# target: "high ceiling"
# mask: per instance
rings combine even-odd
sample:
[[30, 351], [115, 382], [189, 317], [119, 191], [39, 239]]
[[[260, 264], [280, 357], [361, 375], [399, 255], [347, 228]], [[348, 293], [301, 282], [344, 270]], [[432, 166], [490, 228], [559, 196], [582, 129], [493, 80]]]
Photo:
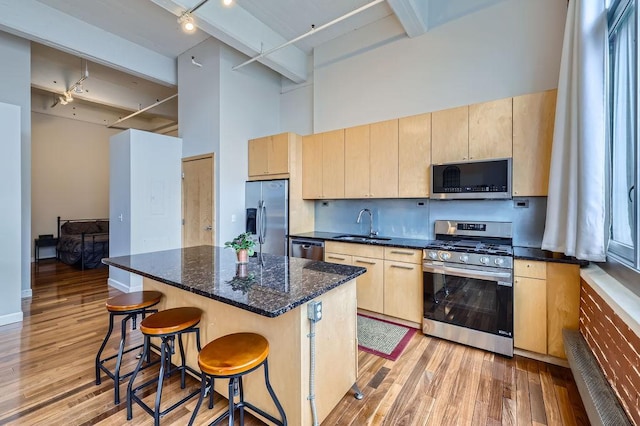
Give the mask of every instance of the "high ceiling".
[[[97, 121], [110, 123], [129, 112], [144, 108], [177, 92], [176, 83], [176, 59], [178, 55], [213, 36], [251, 57], [270, 49], [335, 20], [340, 21], [297, 42], [273, 55], [261, 58], [260, 62], [294, 82], [303, 82], [307, 75], [307, 58], [316, 47], [332, 39], [392, 15], [410, 37], [419, 36], [431, 28], [463, 15], [504, 0], [237, 0], [230, 6], [224, 6], [220, 0], [71, 0], [0, 0], [0, 29], [35, 41], [32, 51], [32, 84], [37, 95], [51, 93], [51, 106], [56, 102], [53, 93], [62, 94], [82, 76], [86, 66], [89, 75], [83, 83], [84, 92], [73, 96], [81, 102], [104, 105], [112, 109], [112, 115]], [[177, 110], [175, 100], [153, 109], [153, 120], [176, 120]], [[182, 32], [177, 17], [199, 5], [192, 15], [198, 27], [194, 34]], [[69, 105], [48, 107], [49, 112], [65, 115]], [[49, 101], [39, 101], [44, 107]], [[344, 16], [360, 9], [351, 16]]]

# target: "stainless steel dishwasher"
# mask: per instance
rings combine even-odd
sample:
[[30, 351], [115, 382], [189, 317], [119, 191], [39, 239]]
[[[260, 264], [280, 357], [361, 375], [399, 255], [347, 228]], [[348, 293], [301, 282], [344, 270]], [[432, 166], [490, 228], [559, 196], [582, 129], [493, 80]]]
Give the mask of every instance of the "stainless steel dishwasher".
[[289, 252], [291, 257], [296, 257], [324, 261], [324, 241], [322, 240], [309, 239], [290, 237], [290, 248]]

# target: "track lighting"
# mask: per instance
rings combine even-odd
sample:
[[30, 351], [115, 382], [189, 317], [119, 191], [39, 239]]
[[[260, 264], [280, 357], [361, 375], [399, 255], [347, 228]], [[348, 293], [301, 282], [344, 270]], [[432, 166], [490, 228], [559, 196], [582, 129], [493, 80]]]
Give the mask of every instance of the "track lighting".
[[[190, 9], [184, 11], [178, 18], [178, 22], [186, 33], [191, 33], [195, 32], [196, 26], [192, 14], [195, 11], [207, 2], [209, 0], [201, 0], [198, 4]], [[233, 4], [233, 0], [222, 0], [223, 5], [227, 7]]]
[[189, 12], [190, 11], [185, 11], [178, 19], [178, 23], [181, 25], [183, 30], [188, 33], [192, 33], [195, 31], [196, 27], [193, 18]]
[[59, 101], [62, 105], [66, 105], [74, 100], [70, 92], [66, 92], [62, 95], [58, 97]]

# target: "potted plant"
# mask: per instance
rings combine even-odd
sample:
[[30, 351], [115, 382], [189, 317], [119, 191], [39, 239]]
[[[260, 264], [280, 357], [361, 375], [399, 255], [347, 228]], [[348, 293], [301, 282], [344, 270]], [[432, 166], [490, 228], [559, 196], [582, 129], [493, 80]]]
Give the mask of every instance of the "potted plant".
[[252, 256], [254, 252], [255, 241], [251, 237], [251, 233], [247, 232], [240, 234], [231, 241], [225, 242], [225, 248], [232, 248], [236, 251], [237, 259], [238, 263], [247, 263], [248, 259], [248, 256]]

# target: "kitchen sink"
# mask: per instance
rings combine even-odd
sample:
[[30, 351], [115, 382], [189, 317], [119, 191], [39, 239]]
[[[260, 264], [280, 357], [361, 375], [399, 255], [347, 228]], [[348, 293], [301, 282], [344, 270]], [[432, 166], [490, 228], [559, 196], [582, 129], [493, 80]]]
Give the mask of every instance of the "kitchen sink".
[[356, 235], [346, 234], [348, 235], [340, 235], [334, 238], [341, 240], [351, 241], [366, 242], [373, 242], [388, 241], [392, 238], [380, 237], [376, 236]]

